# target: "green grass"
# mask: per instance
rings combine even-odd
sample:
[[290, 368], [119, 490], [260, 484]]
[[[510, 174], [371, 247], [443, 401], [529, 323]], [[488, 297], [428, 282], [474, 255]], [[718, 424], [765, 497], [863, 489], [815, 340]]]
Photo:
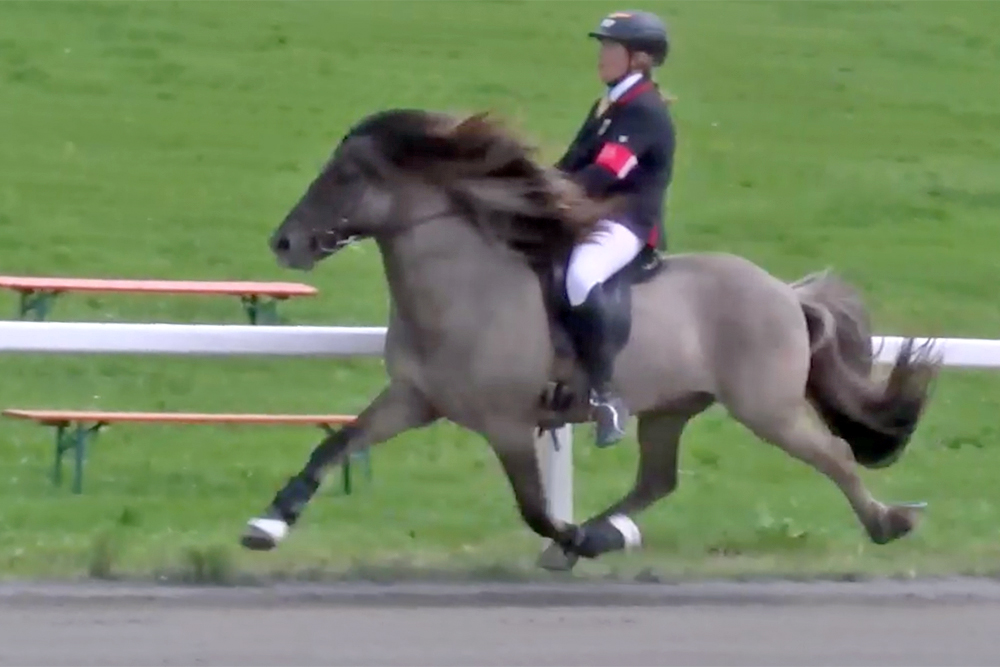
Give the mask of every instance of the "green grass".
[[[554, 159], [598, 90], [593, 73], [594, 47], [583, 35], [612, 5], [595, 2], [7, 2], [0, 6], [0, 272], [13, 273], [220, 279], [302, 279], [277, 268], [266, 248], [267, 237], [349, 124], [375, 109], [410, 105], [461, 111], [493, 107], [511, 118]], [[746, 256], [787, 279], [831, 265], [866, 291], [880, 333], [990, 337], [1000, 333], [997, 208], [1000, 203], [1000, 4], [989, 2], [696, 2], [634, 3], [662, 11], [675, 33], [675, 49], [660, 79], [675, 94], [680, 143], [668, 225], [673, 250], [729, 250]], [[520, 523], [500, 468], [482, 441], [448, 424], [400, 437], [374, 450], [375, 483], [345, 499], [333, 483], [314, 501], [296, 534], [274, 554], [249, 554], [235, 545], [243, 524], [303, 462], [318, 435], [308, 429], [122, 426], [103, 432], [88, 462], [85, 495], [50, 486], [51, 433], [31, 425], [4, 421], [0, 437], [0, 577], [115, 576], [166, 573], [193, 580], [230, 581], [247, 571], [306, 576], [347, 571], [366, 576], [427, 572], [528, 576], [538, 542]], [[581, 573], [675, 576], [757, 574], [991, 572], [1000, 556], [998, 381], [993, 373], [948, 372], [908, 453], [896, 467], [864, 477], [884, 500], [929, 500], [927, 519], [914, 536], [884, 548], [869, 545], [840, 493], [817, 473], [757, 441], [716, 411], [705, 415], [686, 435], [679, 491], [640, 517], [648, 546], [642, 554], [584, 564]], [[384, 382], [380, 361], [234, 360], [12, 356], [1, 359], [0, 405], [74, 408], [354, 412], [362, 408]], [[375, 248], [365, 243], [306, 277], [322, 295], [289, 303], [282, 310], [293, 322], [356, 325], [383, 324], [388, 300]], [[103, 321], [241, 322], [242, 312], [233, 298], [64, 296], [52, 318]], [[628, 488], [636, 462], [634, 445], [596, 452], [585, 429], [576, 430], [577, 514], [595, 512]]]

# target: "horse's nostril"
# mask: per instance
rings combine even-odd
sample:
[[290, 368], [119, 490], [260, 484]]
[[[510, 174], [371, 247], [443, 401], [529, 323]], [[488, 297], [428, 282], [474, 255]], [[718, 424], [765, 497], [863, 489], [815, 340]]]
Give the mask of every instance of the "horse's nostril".
[[309, 247], [311, 252], [318, 252], [320, 248], [318, 239], [314, 236], [311, 236], [309, 240]]
[[290, 242], [287, 236], [281, 236], [275, 244], [275, 248], [277, 251], [284, 252], [288, 251], [290, 248]]

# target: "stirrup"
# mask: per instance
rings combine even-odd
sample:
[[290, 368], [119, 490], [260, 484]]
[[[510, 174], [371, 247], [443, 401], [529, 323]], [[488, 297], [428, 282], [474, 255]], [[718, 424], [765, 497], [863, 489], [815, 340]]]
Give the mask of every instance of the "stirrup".
[[615, 443], [622, 439], [626, 433], [626, 424], [629, 416], [628, 411], [622, 399], [608, 395], [602, 396], [593, 391], [590, 398], [590, 404], [593, 411], [596, 428], [595, 444], [599, 447], [605, 447]]

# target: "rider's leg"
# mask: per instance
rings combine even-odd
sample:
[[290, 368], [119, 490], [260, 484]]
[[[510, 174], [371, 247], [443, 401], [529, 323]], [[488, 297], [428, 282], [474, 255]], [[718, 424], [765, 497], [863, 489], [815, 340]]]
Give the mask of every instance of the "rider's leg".
[[571, 255], [566, 276], [566, 290], [568, 299], [583, 330], [578, 332], [581, 342], [581, 351], [591, 382], [592, 390], [591, 403], [594, 408], [597, 427], [596, 444], [601, 447], [615, 443], [624, 435], [629, 417], [626, 405], [612, 390], [614, 351], [611, 342], [612, 319], [602, 290], [595, 288], [633, 260], [643, 247], [642, 241], [626, 227], [614, 221], [602, 220], [592, 235], [576, 247]]

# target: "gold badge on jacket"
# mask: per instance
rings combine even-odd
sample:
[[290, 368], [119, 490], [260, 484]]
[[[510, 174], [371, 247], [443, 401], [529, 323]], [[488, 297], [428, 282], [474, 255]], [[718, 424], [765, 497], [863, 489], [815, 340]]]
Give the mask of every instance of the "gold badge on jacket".
[[605, 113], [610, 106], [611, 102], [607, 95], [601, 97], [595, 110], [595, 117], [599, 117]]

